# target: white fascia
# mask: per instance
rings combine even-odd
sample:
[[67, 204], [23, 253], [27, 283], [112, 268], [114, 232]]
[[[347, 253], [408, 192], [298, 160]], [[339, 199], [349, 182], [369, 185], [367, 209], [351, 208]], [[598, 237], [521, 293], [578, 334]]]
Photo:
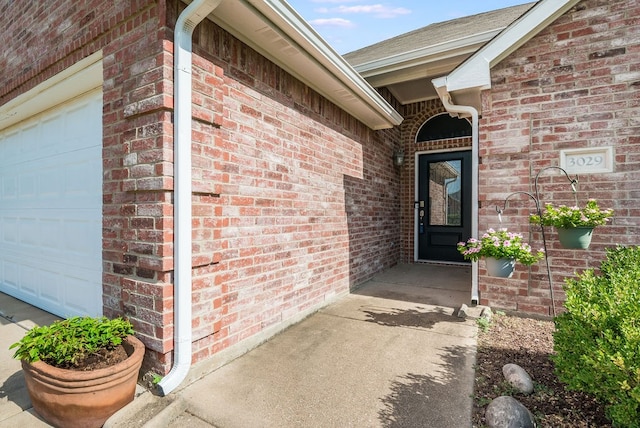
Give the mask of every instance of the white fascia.
[[472, 89], [483, 90], [491, 88], [491, 78], [490, 69], [529, 40], [581, 0], [541, 0], [522, 16], [511, 24], [497, 36], [460, 65], [447, 76], [446, 83], [447, 92], [452, 93], [456, 91]]
[[354, 68], [365, 78], [417, 66], [442, 60], [461, 54], [474, 52], [483, 44], [487, 42], [497, 35], [504, 27], [456, 39], [425, 47], [356, 65]]

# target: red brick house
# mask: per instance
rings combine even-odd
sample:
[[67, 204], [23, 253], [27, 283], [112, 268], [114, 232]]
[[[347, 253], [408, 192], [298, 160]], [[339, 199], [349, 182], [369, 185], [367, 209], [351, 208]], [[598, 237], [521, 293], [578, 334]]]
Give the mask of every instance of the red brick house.
[[[0, 162], [1, 198], [0, 290], [61, 316], [84, 314], [129, 317], [148, 349], [145, 366], [165, 375], [172, 367], [184, 374], [191, 364], [227, 349], [236, 354], [260, 342], [399, 261], [400, 248], [398, 174], [391, 157], [399, 142], [400, 115], [309, 27], [284, 1], [197, 1], [187, 11], [180, 1], [143, 1], [5, 2], [0, 6], [3, 50], [0, 56], [0, 81]], [[170, 391], [181, 378], [170, 374], [160, 386]]]
[[[615, 217], [611, 224], [596, 229], [589, 251], [564, 250], [559, 246], [555, 229], [547, 230], [550, 282], [544, 261], [530, 268], [518, 267], [512, 279], [506, 280], [485, 276], [483, 261], [473, 265], [471, 299], [498, 308], [548, 316], [561, 309], [563, 280], [588, 267], [597, 267], [607, 246], [639, 244], [640, 204], [637, 191], [640, 169], [637, 162], [640, 104], [640, 4], [636, 1], [556, 0], [534, 2], [506, 9], [432, 25], [345, 55], [352, 65], [375, 87], [387, 89], [400, 104], [402, 141], [406, 165], [401, 169], [403, 262], [433, 261], [454, 262], [456, 254], [442, 250], [468, 234], [475, 236], [489, 228], [506, 227], [529, 237], [534, 248], [543, 247], [541, 232], [528, 224], [528, 216], [536, 210], [535, 201], [525, 195], [510, 197], [514, 192], [534, 192], [534, 180], [539, 173], [539, 203], [575, 205], [574, 195], [565, 175], [555, 167], [564, 167], [573, 177], [578, 174], [578, 202], [582, 205], [590, 198], [596, 198], [602, 207], [615, 209]], [[442, 194], [441, 188], [446, 179], [434, 179], [433, 173], [444, 163], [460, 169], [466, 163], [471, 178], [463, 189], [461, 214], [469, 219], [451, 224], [442, 221], [441, 206], [430, 191]], [[445, 195], [457, 199], [455, 183]], [[495, 208], [504, 209], [501, 223]]]
[[[640, 4], [636, 1], [590, 1], [538, 2], [532, 9], [445, 78], [434, 82], [441, 98], [456, 104], [473, 106], [480, 113], [479, 130], [478, 218], [480, 230], [497, 225], [494, 206], [513, 192], [532, 191], [535, 177], [539, 172], [539, 203], [575, 205], [575, 198], [567, 178], [554, 167], [563, 167], [572, 176], [578, 175], [577, 198], [580, 206], [593, 197], [604, 207], [614, 209], [615, 217], [611, 224], [596, 229], [590, 250], [564, 250], [559, 246], [555, 230], [549, 230], [551, 244], [548, 251], [556, 308], [564, 301], [562, 286], [564, 278], [573, 276], [575, 272], [599, 265], [605, 248], [620, 245], [639, 245], [640, 203], [636, 190], [640, 174], [637, 156], [640, 140]], [[546, 315], [554, 314], [545, 267], [541, 262], [529, 272], [521, 269], [520, 282], [498, 282], [485, 277], [479, 281], [480, 302], [497, 307]], [[505, 224], [526, 233], [526, 217], [533, 209], [532, 201], [525, 197], [509, 201]], [[535, 233], [533, 239], [541, 247], [541, 233]]]
[[[192, 363], [217, 355], [229, 360], [395, 264], [427, 261], [460, 264], [454, 245], [461, 238], [497, 224], [494, 206], [512, 192], [529, 190], [535, 171], [591, 152], [611, 154], [605, 169], [580, 175], [580, 199], [594, 197], [616, 210], [616, 221], [598, 231], [590, 250], [580, 253], [563, 251], [552, 241], [549, 250], [557, 303], [562, 302], [561, 280], [577, 269], [597, 265], [605, 246], [635, 243], [638, 226], [637, 169], [640, 57], [637, 1], [548, 0], [469, 19], [431, 28], [442, 43], [408, 53], [399, 51], [388, 60], [374, 56], [359, 64], [357, 53], [341, 58], [283, 0], [214, 0], [183, 3], [174, 0], [117, 2], [85, 1], [45, 4], [33, 1], [0, 3], [1, 40], [0, 81], [0, 290], [61, 316], [84, 314], [129, 317], [148, 349], [145, 367], [167, 375], [160, 386], [166, 393], [180, 383]], [[490, 280], [476, 263], [469, 298], [491, 306], [549, 315], [552, 307], [543, 264], [519, 271], [513, 280]], [[512, 200], [503, 214], [505, 224], [527, 231], [528, 201]], [[563, 182], [554, 175], [540, 179], [542, 200], [571, 202]], [[394, 157], [403, 151], [407, 162], [396, 167]], [[477, 22], [495, 23], [489, 32]], [[421, 185], [431, 176], [433, 187]]]

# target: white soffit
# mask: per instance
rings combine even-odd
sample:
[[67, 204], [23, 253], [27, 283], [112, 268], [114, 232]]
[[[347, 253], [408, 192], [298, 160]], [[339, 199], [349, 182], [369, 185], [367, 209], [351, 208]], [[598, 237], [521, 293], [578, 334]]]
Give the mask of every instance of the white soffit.
[[580, 1], [581, 0], [540, 0], [537, 4], [504, 30], [497, 36], [454, 70], [446, 78], [446, 88], [448, 92], [453, 92], [473, 88], [482, 90], [491, 88], [490, 68], [499, 62], [529, 40]]
[[373, 129], [386, 129], [400, 124], [403, 119], [369, 84], [338, 54], [283, 0], [224, 0], [210, 17], [214, 22], [312, 88]]

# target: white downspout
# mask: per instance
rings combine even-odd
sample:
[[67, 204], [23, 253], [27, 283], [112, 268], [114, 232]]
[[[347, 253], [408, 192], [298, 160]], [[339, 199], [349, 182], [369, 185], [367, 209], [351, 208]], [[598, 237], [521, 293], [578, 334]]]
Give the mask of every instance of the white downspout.
[[[478, 185], [479, 133], [479, 117], [477, 109], [472, 106], [465, 106], [452, 104], [451, 97], [446, 88], [446, 76], [432, 81], [446, 110], [451, 113], [457, 113], [472, 117], [472, 182], [471, 199], [472, 203], [471, 212], [471, 233], [473, 237], [478, 237], [478, 211], [479, 189]], [[478, 277], [478, 264], [475, 260], [472, 264], [472, 279], [471, 302], [477, 304], [479, 303]]]
[[195, 0], [181, 13], [176, 22], [174, 38], [174, 344], [172, 369], [158, 384], [159, 392], [163, 395], [169, 394], [184, 380], [191, 366], [192, 352], [192, 313], [191, 306], [192, 284], [192, 201], [191, 139], [192, 125], [192, 34], [196, 26], [220, 4], [222, 0]]

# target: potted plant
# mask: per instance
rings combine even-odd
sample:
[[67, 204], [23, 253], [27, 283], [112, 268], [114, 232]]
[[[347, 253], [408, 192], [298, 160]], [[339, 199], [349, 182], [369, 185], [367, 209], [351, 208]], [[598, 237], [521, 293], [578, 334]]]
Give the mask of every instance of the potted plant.
[[564, 248], [581, 249], [588, 248], [591, 241], [593, 229], [597, 226], [606, 224], [613, 215], [613, 210], [609, 209], [601, 209], [595, 199], [589, 199], [583, 208], [576, 206], [571, 207], [564, 205], [555, 207], [551, 204], [546, 204], [544, 210], [539, 214], [530, 215], [530, 222], [544, 226], [552, 226], [557, 229], [560, 242]]
[[33, 407], [37, 413], [54, 426], [69, 428], [101, 427], [110, 416], [133, 400], [138, 376], [145, 350], [144, 346], [133, 334], [133, 328], [130, 322], [121, 318], [109, 319], [102, 317], [74, 317], [54, 322], [52, 325], [36, 327], [27, 332], [21, 340], [11, 345], [10, 349], [16, 348], [14, 357], [21, 360], [27, 388]]
[[480, 239], [471, 238], [465, 242], [459, 242], [456, 247], [466, 260], [476, 261], [481, 258], [485, 258], [486, 265], [488, 274], [492, 276], [511, 277], [516, 262], [526, 265], [531, 265], [541, 260], [544, 256], [544, 250], [539, 250], [534, 252], [529, 244], [524, 242], [521, 234], [509, 232], [507, 229], [503, 228], [498, 230], [489, 229], [482, 235]]

